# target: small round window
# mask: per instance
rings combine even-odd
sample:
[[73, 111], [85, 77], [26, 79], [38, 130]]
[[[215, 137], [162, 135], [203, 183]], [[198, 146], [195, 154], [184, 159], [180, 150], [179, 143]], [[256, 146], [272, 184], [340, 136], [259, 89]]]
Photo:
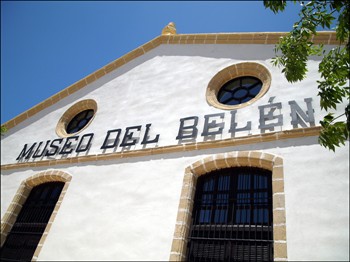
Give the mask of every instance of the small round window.
[[255, 97], [260, 91], [262, 87], [262, 81], [255, 77], [244, 76], [246, 77], [241, 77], [231, 80], [222, 86], [218, 93], [218, 101], [223, 104], [230, 105], [236, 105], [241, 104], [247, 102]]
[[76, 134], [82, 131], [89, 126], [97, 111], [97, 103], [91, 99], [86, 99], [88, 100], [83, 100], [77, 103], [72, 106], [63, 114], [58, 123], [56, 129], [56, 133], [61, 137], [68, 137]]
[[72, 134], [77, 132], [84, 128], [89, 122], [93, 116], [94, 114], [94, 110], [90, 109], [89, 110], [85, 110], [76, 115], [69, 123], [66, 129], [66, 131], [68, 134]]
[[269, 89], [271, 82], [271, 74], [265, 66], [259, 63], [253, 62], [241, 62], [243, 63], [234, 64], [223, 69], [217, 73], [215, 75], [210, 81], [206, 91], [206, 97], [208, 104], [219, 109], [228, 110], [235, 110], [252, 104], [262, 97]]

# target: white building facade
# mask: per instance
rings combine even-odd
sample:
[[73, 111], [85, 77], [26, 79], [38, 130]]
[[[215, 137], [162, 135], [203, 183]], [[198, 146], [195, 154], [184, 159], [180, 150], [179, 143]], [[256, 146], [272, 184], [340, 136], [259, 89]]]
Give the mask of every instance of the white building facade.
[[[319, 123], [325, 113], [320, 109], [317, 86], [319, 57], [309, 59], [307, 79], [293, 85], [286, 81], [280, 69], [272, 66], [271, 60], [274, 56], [274, 45], [284, 33], [254, 33], [181, 35], [170, 25], [160, 36], [116, 60], [6, 123], [9, 130], [1, 139], [1, 242], [4, 260], [16, 256], [21, 248], [32, 247], [32, 261], [114, 260], [165, 260], [180, 261], [210, 258], [222, 261], [249, 261], [257, 258], [263, 261], [349, 260], [349, 144], [339, 148], [334, 153], [318, 145]], [[47, 221], [22, 221], [21, 211], [30, 197], [34, 199], [27, 216], [34, 216], [41, 200], [51, 202], [52, 210], [47, 213]], [[43, 228], [23, 242], [15, 229], [26, 223]], [[326, 44], [328, 49], [337, 44], [334, 32], [320, 32], [314, 41]], [[30, 196], [30, 192], [36, 188], [41, 196]], [[39, 188], [50, 183], [51, 189]]]

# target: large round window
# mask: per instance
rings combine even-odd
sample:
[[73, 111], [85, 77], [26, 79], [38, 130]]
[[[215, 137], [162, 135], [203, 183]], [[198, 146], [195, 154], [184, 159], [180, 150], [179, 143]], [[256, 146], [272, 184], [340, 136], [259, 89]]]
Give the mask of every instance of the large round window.
[[223, 86], [219, 91], [218, 96], [218, 101], [223, 104], [230, 105], [236, 105], [241, 104], [247, 102], [256, 96], [260, 91], [262, 87], [262, 83], [260, 79], [253, 77], [245, 76], [247, 77], [241, 77], [231, 80], [225, 84]]
[[97, 111], [97, 103], [91, 99], [86, 99], [88, 100], [83, 100], [75, 104], [66, 111], [61, 118], [58, 123], [56, 129], [56, 133], [61, 137], [68, 137], [76, 134], [84, 130], [92, 121]]
[[244, 62], [242, 63], [234, 64], [219, 71], [211, 80], [208, 85], [206, 95], [207, 102], [211, 105], [219, 109], [230, 110], [238, 109], [249, 105], [261, 98], [269, 89], [271, 82], [271, 74], [265, 66], [259, 63], [253, 62]]

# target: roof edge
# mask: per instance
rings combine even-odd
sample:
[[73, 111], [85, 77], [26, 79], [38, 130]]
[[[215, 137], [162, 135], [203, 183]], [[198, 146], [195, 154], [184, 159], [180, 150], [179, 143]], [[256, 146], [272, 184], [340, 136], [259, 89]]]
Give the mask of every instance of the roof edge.
[[[8, 130], [12, 128], [41, 111], [50, 106], [55, 104], [59, 101], [81, 89], [105, 75], [153, 49], [162, 44], [277, 44], [281, 36], [285, 36], [289, 32], [242, 32], [240, 33], [214, 33], [192, 34], [161, 35], [142, 45], [90, 74], [84, 78], [76, 82], [38, 104], [34, 106], [3, 124]], [[335, 31], [320, 31], [311, 40], [316, 44], [337, 45], [341, 43], [336, 39], [336, 35]]]

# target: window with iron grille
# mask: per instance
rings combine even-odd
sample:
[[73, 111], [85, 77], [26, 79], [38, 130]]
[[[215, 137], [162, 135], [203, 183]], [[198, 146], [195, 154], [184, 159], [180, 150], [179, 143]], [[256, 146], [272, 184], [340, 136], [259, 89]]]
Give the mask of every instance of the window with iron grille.
[[272, 187], [272, 176], [270, 171], [258, 168], [243, 167], [218, 170], [199, 177], [197, 183], [192, 216], [192, 223], [189, 236], [187, 255], [187, 261], [273, 261]]
[[39, 242], [57, 202], [63, 188], [65, 182], [48, 182], [37, 186], [32, 189], [18, 216], [16, 221], [8, 235], [4, 244], [1, 249], [1, 256], [0, 254], [1, 261], [30, 261], [32, 258]]

